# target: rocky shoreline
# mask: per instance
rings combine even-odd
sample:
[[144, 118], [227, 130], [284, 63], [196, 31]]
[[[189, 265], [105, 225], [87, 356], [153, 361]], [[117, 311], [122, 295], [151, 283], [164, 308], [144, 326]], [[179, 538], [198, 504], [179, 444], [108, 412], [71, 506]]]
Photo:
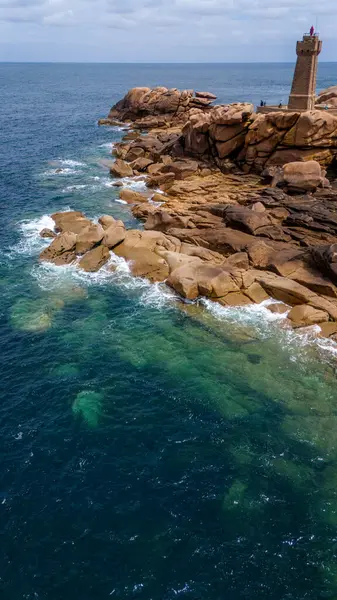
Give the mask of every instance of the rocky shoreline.
[[[40, 235], [54, 239], [39, 258], [59, 265], [75, 263], [86, 271], [96, 271], [109, 261], [111, 251], [128, 261], [133, 275], [147, 278], [152, 282], [165, 282], [184, 299], [191, 300], [206, 297], [228, 307], [262, 302], [269, 298], [277, 300], [269, 306], [270, 310], [288, 312], [282, 325], [301, 329], [320, 324], [321, 335], [337, 340], [337, 188], [333, 178], [337, 153], [337, 118], [321, 110], [304, 113], [272, 113], [257, 116], [250, 104], [234, 104], [227, 106], [212, 106], [215, 96], [204, 92], [135, 88], [110, 111], [108, 118], [100, 121], [102, 125], [129, 124], [124, 140], [114, 147], [115, 160], [107, 165], [121, 190], [120, 198], [131, 205], [133, 214], [144, 223], [144, 230], [126, 230], [123, 223], [108, 215], [102, 216], [96, 225], [79, 212], [54, 213], [55, 231], [45, 230]], [[149, 192], [144, 194], [122, 187], [123, 177], [143, 177]], [[328, 180], [325, 167], [330, 169]]]

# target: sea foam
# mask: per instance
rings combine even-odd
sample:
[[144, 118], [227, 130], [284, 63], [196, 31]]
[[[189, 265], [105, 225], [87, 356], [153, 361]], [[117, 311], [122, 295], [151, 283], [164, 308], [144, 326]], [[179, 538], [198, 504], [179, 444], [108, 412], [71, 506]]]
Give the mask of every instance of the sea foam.
[[121, 179], [123, 186], [132, 189], [136, 191], [145, 191], [149, 188], [147, 188], [145, 180], [141, 177], [126, 177]]
[[62, 165], [66, 165], [70, 167], [85, 166], [85, 163], [81, 162], [82, 161], [77, 161], [70, 159], [59, 159], [58, 162]]
[[62, 193], [67, 193], [75, 191], [82, 190], [88, 188], [88, 184], [74, 184], [76, 185], [72, 185], [65, 187], [67, 188], [62, 189]]
[[89, 273], [79, 269], [76, 263], [69, 265], [59, 266], [46, 262], [34, 265], [31, 271], [32, 276], [38, 283], [41, 288], [46, 291], [54, 291], [68, 285], [93, 286], [104, 286], [108, 284], [115, 286], [123, 290], [127, 294], [136, 294], [140, 305], [160, 309], [170, 304], [173, 305], [177, 298], [174, 292], [168, 288], [165, 284], [159, 283], [152, 284], [146, 279], [139, 277], [134, 277], [131, 273], [127, 261], [111, 252], [111, 256], [108, 262], [98, 271], [93, 273]]
[[100, 148], [108, 148], [112, 150], [113, 147], [114, 149], [115, 143], [113, 142], [106, 142], [99, 145]]
[[225, 307], [217, 303], [203, 298], [200, 303], [218, 320], [240, 326], [244, 327], [252, 327], [256, 333], [257, 339], [266, 340], [272, 337], [276, 337], [281, 345], [286, 349], [289, 354], [292, 361], [300, 361], [305, 359], [304, 349], [314, 348], [320, 353], [322, 357], [329, 355], [337, 356], [337, 344], [332, 339], [319, 337], [320, 329], [318, 325], [295, 331], [290, 327], [282, 326], [282, 322], [287, 318], [287, 313], [279, 314], [273, 313], [268, 309], [268, 305], [277, 303], [274, 299], [269, 299], [261, 303], [238, 307]]
[[40, 252], [42, 249], [50, 244], [51, 240], [50, 238], [41, 238], [39, 234], [42, 230], [46, 228], [54, 231], [55, 223], [49, 215], [43, 215], [42, 217], [30, 220], [26, 220], [20, 223], [19, 227], [22, 236], [19, 244], [12, 248], [11, 250], [19, 254], [34, 254]]
[[87, 166], [83, 162], [70, 159], [60, 159], [53, 161], [48, 162], [54, 168], [44, 171], [40, 176], [47, 178], [58, 176], [66, 176], [75, 175], [83, 172], [83, 167]]
[[[272, 299], [263, 301], [262, 303], [235, 307], [225, 307], [220, 304], [207, 299], [202, 299], [201, 302], [214, 317], [220, 320], [234, 321], [243, 325], [250, 325], [252, 324], [257, 326], [261, 323], [266, 324], [271, 324], [282, 321], [287, 317], [287, 313], [281, 314], [273, 313], [268, 309], [268, 305], [277, 303]], [[262, 333], [264, 330], [264, 326], [262, 326]]]

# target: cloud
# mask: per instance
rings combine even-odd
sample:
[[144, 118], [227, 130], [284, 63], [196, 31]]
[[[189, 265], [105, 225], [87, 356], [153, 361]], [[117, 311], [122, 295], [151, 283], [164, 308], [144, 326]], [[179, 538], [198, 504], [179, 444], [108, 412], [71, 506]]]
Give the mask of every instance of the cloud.
[[60, 23], [68, 19], [72, 12], [72, 10], [68, 8], [68, 4], [66, 0], [0, 0], [0, 21], [16, 23], [23, 22], [41, 24], [53, 24]]
[[72, 10], [66, 10], [64, 11], [57, 12], [44, 16], [43, 19], [43, 23], [47, 25], [49, 24], [54, 25], [62, 25], [64, 24], [72, 21], [74, 15]]
[[0, 0], [0, 8], [5, 8], [9, 9], [14, 8], [23, 8], [27, 7], [27, 8], [44, 4], [45, 0], [34, 0], [36, 1], [28, 0]]
[[[134, 60], [141, 60], [145, 54], [148, 61], [152, 51], [153, 61], [164, 55], [167, 60], [184, 59], [179, 48], [194, 50], [198, 47], [198, 57], [202, 56], [202, 48], [213, 48], [214, 60], [226, 59], [231, 51], [234, 60], [243, 60], [248, 48], [247, 59], [263, 60], [266, 56], [270, 59], [292, 59], [294, 43], [319, 16], [321, 30], [326, 33], [337, 53], [337, 41], [333, 40], [337, 24], [337, 0], [289, 0], [0, 0], [0, 40], [11, 27], [11, 40], [20, 44], [25, 38], [46, 39], [54, 44], [55, 54], [62, 45], [63, 38], [70, 29], [74, 44], [83, 49], [88, 41], [98, 48], [102, 45], [102, 55], [108, 48], [120, 52], [121, 44], [128, 44], [128, 53], [133, 51]], [[122, 39], [123, 33], [133, 38]], [[213, 58], [206, 53], [205, 60]]]

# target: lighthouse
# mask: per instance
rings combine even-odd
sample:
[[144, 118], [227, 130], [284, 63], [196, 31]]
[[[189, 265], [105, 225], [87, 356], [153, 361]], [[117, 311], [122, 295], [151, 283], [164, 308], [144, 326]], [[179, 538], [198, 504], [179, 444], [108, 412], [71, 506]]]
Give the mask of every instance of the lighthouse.
[[322, 48], [322, 42], [319, 38], [318, 34], [315, 34], [312, 27], [310, 34], [304, 34], [302, 41], [297, 42], [296, 50], [297, 54], [297, 61], [295, 69], [291, 91], [288, 104], [288, 110], [296, 111], [299, 110], [311, 110], [315, 108], [318, 57]]

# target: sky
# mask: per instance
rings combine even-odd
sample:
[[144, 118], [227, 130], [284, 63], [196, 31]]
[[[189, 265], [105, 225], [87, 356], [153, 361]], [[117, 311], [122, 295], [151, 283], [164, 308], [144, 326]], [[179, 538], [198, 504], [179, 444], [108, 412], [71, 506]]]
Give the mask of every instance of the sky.
[[295, 44], [310, 27], [317, 24], [324, 42], [321, 61], [337, 61], [337, 0], [246, 0], [0, 0], [0, 61], [89, 62], [293, 62], [295, 58]]

